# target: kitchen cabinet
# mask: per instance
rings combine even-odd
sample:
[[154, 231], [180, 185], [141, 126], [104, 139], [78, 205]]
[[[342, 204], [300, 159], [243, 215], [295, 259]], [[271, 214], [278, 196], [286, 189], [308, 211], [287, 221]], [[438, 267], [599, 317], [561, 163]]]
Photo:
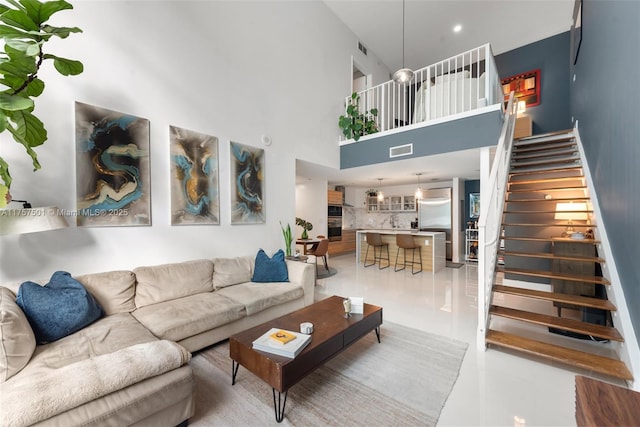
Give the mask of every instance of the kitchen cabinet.
[[356, 230], [342, 229], [341, 241], [330, 241], [328, 251], [329, 255], [335, 255], [344, 253], [353, 252], [356, 250]]
[[331, 205], [343, 205], [343, 193], [339, 191], [329, 190], [328, 191], [328, 204]]
[[380, 200], [376, 197], [367, 197], [367, 207], [369, 212], [401, 212], [416, 211], [415, 196], [411, 195], [412, 196], [387, 196]]

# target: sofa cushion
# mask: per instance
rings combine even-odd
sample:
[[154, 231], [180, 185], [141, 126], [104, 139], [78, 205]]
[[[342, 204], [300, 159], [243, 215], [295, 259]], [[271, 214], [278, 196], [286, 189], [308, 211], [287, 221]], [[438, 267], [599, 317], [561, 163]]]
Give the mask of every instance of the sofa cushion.
[[137, 281], [135, 303], [138, 308], [195, 294], [203, 292], [213, 291], [212, 279], [213, 273], [213, 262], [205, 259], [178, 263], [139, 267], [134, 269]]
[[289, 282], [287, 267], [285, 262], [284, 253], [281, 249], [275, 252], [271, 259], [261, 248], [256, 255], [253, 275], [252, 280], [254, 282], [266, 283], [273, 282]]
[[103, 309], [106, 315], [110, 315], [118, 313], [129, 312], [135, 310], [135, 284], [136, 278], [132, 271], [113, 271], [104, 273], [88, 274], [74, 277], [86, 287], [86, 288], [96, 299]]
[[304, 292], [302, 286], [297, 283], [284, 282], [266, 283], [257, 283], [249, 282], [242, 284], [232, 286], [216, 291], [216, 294], [223, 295], [236, 302], [241, 303], [246, 307], [247, 315], [252, 315], [273, 306], [281, 304], [304, 296]]
[[52, 276], [49, 282], [44, 286], [28, 281], [21, 284], [17, 297], [16, 302], [25, 313], [33, 329], [37, 343], [44, 343], [51, 342], [73, 333], [92, 323], [103, 315], [102, 308], [81, 283], [71, 277], [68, 272], [57, 271]]
[[213, 259], [214, 266], [213, 277], [213, 287], [217, 290], [228, 286], [251, 281], [252, 269], [252, 259], [249, 257], [237, 257], [233, 258], [217, 258]]
[[234, 321], [246, 316], [246, 311], [244, 305], [213, 292], [207, 292], [139, 308], [131, 314], [156, 336], [163, 339], [178, 341]]
[[33, 353], [36, 346], [35, 336], [27, 319], [24, 313], [15, 302], [15, 296], [9, 289], [2, 287], [0, 290], [0, 382], [4, 382], [21, 370], [29, 361]]

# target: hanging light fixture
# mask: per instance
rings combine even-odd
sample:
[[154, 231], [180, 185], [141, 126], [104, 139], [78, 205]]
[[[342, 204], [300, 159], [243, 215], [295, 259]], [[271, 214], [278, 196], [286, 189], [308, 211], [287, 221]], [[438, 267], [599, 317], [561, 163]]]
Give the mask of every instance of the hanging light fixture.
[[423, 174], [421, 173], [416, 173], [416, 174], [418, 177], [418, 185], [415, 193], [415, 197], [416, 201], [422, 199], [423, 194], [420, 186], [420, 176]]
[[402, 19], [402, 68], [395, 72], [392, 77], [393, 81], [399, 84], [407, 84], [412, 80], [414, 73], [411, 69], [405, 67], [405, 0], [403, 0]]
[[[382, 191], [380, 188], [377, 193], [378, 201], [382, 201], [384, 200], [384, 196]], [[379, 187], [381, 187], [382, 178], [378, 178], [379, 182]]]

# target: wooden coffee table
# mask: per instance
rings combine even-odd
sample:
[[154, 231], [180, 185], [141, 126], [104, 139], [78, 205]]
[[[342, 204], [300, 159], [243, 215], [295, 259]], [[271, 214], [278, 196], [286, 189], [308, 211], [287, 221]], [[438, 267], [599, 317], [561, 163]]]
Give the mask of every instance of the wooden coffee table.
[[[272, 389], [276, 422], [283, 421], [288, 389], [307, 375], [368, 333], [375, 331], [379, 343], [380, 341], [380, 332], [379, 328], [382, 323], [382, 307], [364, 303], [364, 314], [352, 314], [346, 319], [344, 315], [343, 297], [333, 296], [309, 306], [232, 336], [229, 339], [230, 357], [232, 361], [232, 385], [235, 384], [237, 372], [240, 365], [254, 374], [270, 385]], [[292, 359], [252, 349], [252, 342], [273, 327], [299, 332], [301, 322], [311, 322], [314, 326], [311, 341], [299, 355]]]

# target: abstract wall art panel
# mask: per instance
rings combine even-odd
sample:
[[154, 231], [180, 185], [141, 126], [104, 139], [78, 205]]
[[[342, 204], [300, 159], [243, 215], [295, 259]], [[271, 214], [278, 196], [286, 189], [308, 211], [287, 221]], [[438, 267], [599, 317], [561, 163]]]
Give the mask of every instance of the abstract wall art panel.
[[77, 226], [138, 226], [151, 224], [150, 197], [149, 138], [149, 121], [142, 118], [81, 103], [76, 101], [75, 106], [76, 138]]
[[170, 126], [171, 182], [171, 225], [208, 224], [219, 225], [219, 183], [218, 138], [173, 126]]
[[264, 195], [265, 191], [264, 168], [265, 161], [263, 149], [253, 147], [234, 142], [230, 142], [231, 174], [231, 224], [246, 224], [265, 223], [265, 216]]

